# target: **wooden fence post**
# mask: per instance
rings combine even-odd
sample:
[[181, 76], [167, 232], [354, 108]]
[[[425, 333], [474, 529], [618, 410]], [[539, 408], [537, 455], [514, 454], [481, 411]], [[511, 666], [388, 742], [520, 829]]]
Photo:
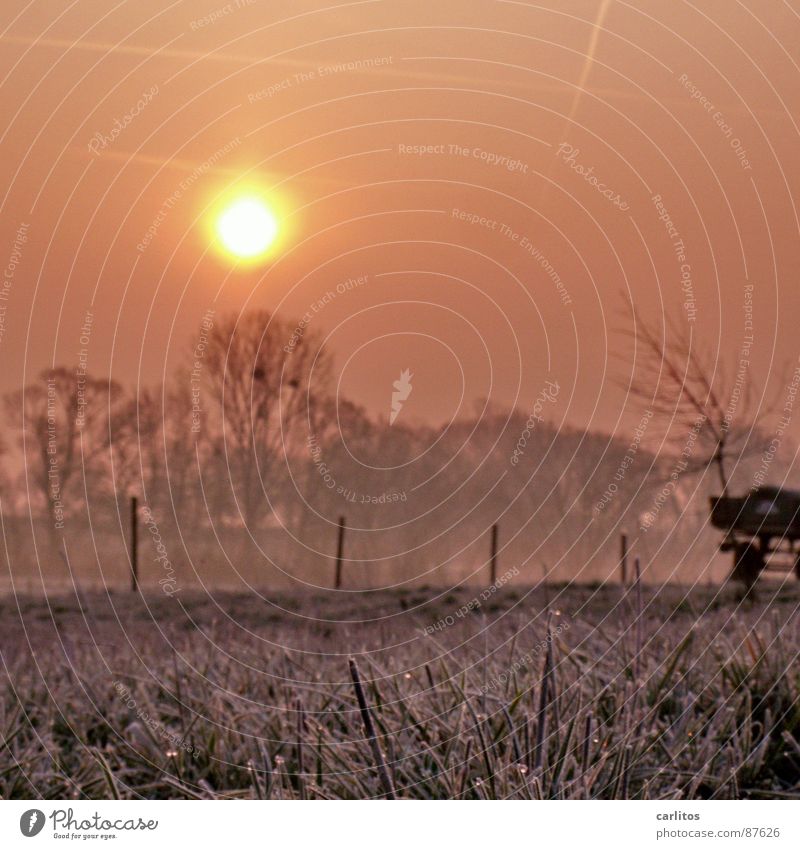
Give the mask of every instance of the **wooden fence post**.
[[620, 565], [621, 581], [622, 586], [625, 587], [627, 582], [627, 558], [628, 554], [627, 535], [623, 532], [620, 537], [621, 549]]
[[340, 590], [342, 581], [343, 555], [345, 527], [345, 516], [339, 516], [336, 563], [335, 576], [335, 588]]
[[138, 504], [136, 496], [132, 496], [130, 502], [130, 556], [131, 578], [131, 592], [138, 592]]
[[490, 566], [490, 584], [494, 585], [497, 578], [497, 558], [498, 536], [498, 525], [496, 523], [492, 525], [491, 532]]

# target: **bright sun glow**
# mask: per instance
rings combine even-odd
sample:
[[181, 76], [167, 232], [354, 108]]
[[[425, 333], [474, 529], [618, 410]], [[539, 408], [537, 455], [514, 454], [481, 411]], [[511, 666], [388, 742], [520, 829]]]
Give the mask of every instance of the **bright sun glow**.
[[239, 198], [233, 201], [222, 210], [216, 222], [216, 231], [227, 252], [240, 259], [254, 259], [263, 254], [270, 246], [278, 234], [278, 222], [274, 214], [262, 200], [257, 197], [250, 196]]

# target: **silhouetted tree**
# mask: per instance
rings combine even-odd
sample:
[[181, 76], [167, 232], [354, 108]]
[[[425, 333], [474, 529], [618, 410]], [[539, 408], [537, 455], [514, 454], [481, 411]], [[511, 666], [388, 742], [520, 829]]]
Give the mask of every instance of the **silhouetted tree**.
[[730, 481], [730, 463], [744, 456], [764, 450], [761, 427], [764, 420], [775, 408], [775, 402], [758, 399], [752, 389], [749, 361], [740, 360], [733, 369], [722, 363], [694, 334], [692, 324], [678, 319], [670, 319], [662, 328], [649, 323], [633, 310], [634, 328], [627, 333], [636, 343], [636, 370], [629, 382], [622, 383], [641, 405], [652, 412], [666, 434], [667, 441], [674, 451], [685, 455], [687, 471], [699, 471], [714, 467], [724, 496], [727, 492]]
[[63, 519], [63, 514], [77, 502], [83, 500], [82, 487], [73, 486], [80, 477], [90, 475], [103, 460], [109, 441], [108, 419], [110, 410], [122, 399], [122, 388], [115, 381], [95, 379], [63, 367], [42, 371], [38, 381], [5, 397], [6, 410], [13, 427], [19, 431], [19, 443], [23, 450], [26, 466], [46, 505], [52, 521], [51, 529]]
[[298, 335], [292, 322], [278, 319], [263, 309], [225, 317], [210, 330], [202, 367], [203, 383], [213, 405], [208, 423], [209, 437], [220, 439], [221, 457], [227, 470], [232, 493], [242, 519], [248, 526], [255, 521], [266, 502], [264, 487], [268, 487], [286, 457], [307, 449], [308, 426], [305, 418], [326, 392], [330, 366], [327, 353], [321, 348], [318, 335], [308, 328]]

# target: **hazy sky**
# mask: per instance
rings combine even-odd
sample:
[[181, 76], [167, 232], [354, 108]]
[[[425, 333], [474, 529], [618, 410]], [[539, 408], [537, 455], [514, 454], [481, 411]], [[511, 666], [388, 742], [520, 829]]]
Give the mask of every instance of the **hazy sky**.
[[[459, 0], [318, 2], [36, 2], [10, 1], [0, 10], [0, 102], [3, 110], [0, 257], [3, 266], [2, 389], [12, 389], [53, 361], [76, 367], [84, 347], [91, 373], [153, 384], [192, 346], [204, 313], [264, 306], [287, 318], [300, 317], [323, 298], [310, 323], [329, 335], [344, 393], [387, 416], [392, 383], [406, 367], [414, 373], [413, 416], [445, 420], [482, 397], [530, 408], [548, 375], [562, 386], [558, 414], [577, 424], [613, 429], [626, 404], [613, 379], [625, 370], [611, 355], [622, 348], [627, 292], [646, 315], [678, 314], [723, 361], [735, 361], [745, 333], [745, 287], [753, 285], [753, 349], [759, 382], [798, 357], [798, 214], [793, 196], [800, 182], [797, 117], [800, 112], [800, 2], [776, 0], [485, 2]], [[280, 243], [267, 261], [242, 269], [213, 249], [205, 212], [218, 196], [243, 182], [268, 192], [282, 220]], [[80, 341], [87, 312], [92, 316], [90, 338]], [[336, 285], [367, 276], [352, 288]]]

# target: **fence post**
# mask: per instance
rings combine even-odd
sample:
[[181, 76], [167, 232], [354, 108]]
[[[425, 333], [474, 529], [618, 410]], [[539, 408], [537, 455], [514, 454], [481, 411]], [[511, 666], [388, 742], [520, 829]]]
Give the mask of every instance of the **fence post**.
[[627, 535], [623, 532], [620, 537], [621, 549], [620, 563], [621, 581], [622, 586], [625, 587], [627, 582], [627, 558], [628, 554]]
[[496, 523], [492, 525], [491, 532], [490, 566], [490, 584], [494, 585], [497, 578], [497, 561], [498, 533], [498, 524]]
[[335, 576], [335, 589], [341, 588], [342, 578], [343, 556], [345, 525], [345, 517], [340, 515], [338, 526], [338, 535]]
[[136, 496], [131, 496], [130, 505], [130, 555], [131, 577], [131, 592], [138, 592], [138, 504]]

